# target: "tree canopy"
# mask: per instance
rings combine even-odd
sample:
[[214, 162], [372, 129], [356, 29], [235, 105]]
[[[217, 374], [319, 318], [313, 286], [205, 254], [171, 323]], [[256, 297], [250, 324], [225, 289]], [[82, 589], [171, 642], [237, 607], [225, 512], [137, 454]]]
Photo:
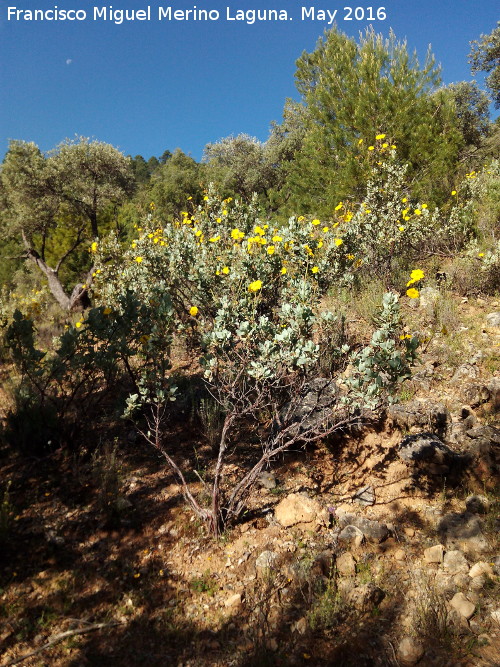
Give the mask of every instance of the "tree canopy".
[[[7, 236], [19, 239], [23, 245], [26, 258], [33, 262], [45, 275], [54, 296], [63, 308], [72, 308], [85, 291], [80, 289], [70, 297], [60, 279], [59, 273], [64, 263], [81, 248], [82, 244], [99, 238], [101, 225], [109, 216], [110, 207], [116, 207], [133, 191], [134, 183], [130, 160], [115, 148], [108, 144], [83, 138], [74, 141], [66, 140], [45, 156], [33, 142], [15, 141], [11, 143], [0, 172], [0, 178], [3, 195], [3, 215]], [[82, 271], [89, 267], [81, 266]]]
[[304, 52], [297, 62], [296, 85], [302, 97], [304, 132], [302, 146], [289, 166], [285, 193], [296, 212], [330, 213], [333, 206], [349, 192], [361, 194], [366, 182], [368, 167], [366, 150], [377, 134], [384, 133], [390, 142], [396, 143], [400, 157], [410, 165], [410, 176], [420, 173], [422, 187], [437, 187], [456, 157], [461, 138], [454, 125], [453, 105], [445, 95], [437, 92], [440, 82], [439, 69], [429, 51], [422, 68], [415, 54], [409, 55], [405, 42], [398, 42], [392, 32], [387, 40], [369, 28], [360, 38], [358, 42], [335, 28], [324, 34], [313, 53]]
[[485, 72], [489, 73], [486, 79], [486, 84], [491, 92], [496, 108], [500, 108], [500, 20], [495, 28], [489, 35], [481, 35], [480, 39], [471, 42], [472, 50], [468, 57], [471, 64], [473, 73], [481, 72]]

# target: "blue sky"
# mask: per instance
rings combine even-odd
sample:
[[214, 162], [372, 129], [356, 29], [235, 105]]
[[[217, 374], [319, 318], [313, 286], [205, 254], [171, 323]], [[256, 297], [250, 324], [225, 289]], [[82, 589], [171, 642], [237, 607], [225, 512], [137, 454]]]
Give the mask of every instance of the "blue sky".
[[[261, 1], [237, 0], [235, 4], [208, 0], [151, 3], [151, 21], [127, 21], [120, 25], [112, 21], [94, 20], [93, 7], [140, 10], [148, 7], [147, 1], [125, 0], [104, 4], [90, 0], [0, 0], [0, 155], [4, 154], [10, 138], [33, 141], [46, 151], [67, 137], [82, 135], [109, 142], [130, 155], [141, 154], [146, 158], [178, 147], [200, 160], [205, 144], [242, 131], [265, 141], [271, 120], [280, 120], [285, 98], [297, 96], [294, 84], [295, 61], [304, 50], [313, 51], [318, 38], [328, 26], [324, 21], [301, 20], [301, 7], [338, 11], [336, 18], [339, 29], [354, 36], [371, 23], [377, 32], [387, 33], [391, 27], [399, 39], [407, 39], [410, 50], [416, 49], [422, 63], [429, 43], [441, 67], [444, 83], [472, 79], [467, 59], [471, 40], [493, 31], [499, 18], [498, 0], [483, 0], [479, 3], [468, 0], [386, 0], [365, 2], [345, 0], [317, 4], [292, 0]], [[26, 10], [53, 9], [56, 5], [59, 10], [78, 9], [87, 13], [85, 21], [41, 21], [7, 20], [9, 7]], [[158, 6], [176, 9], [212, 9], [220, 12], [219, 21], [158, 21]], [[292, 20], [276, 22], [227, 21], [226, 6], [234, 18], [238, 9], [285, 9]], [[348, 7], [385, 7], [386, 21], [345, 20]]]

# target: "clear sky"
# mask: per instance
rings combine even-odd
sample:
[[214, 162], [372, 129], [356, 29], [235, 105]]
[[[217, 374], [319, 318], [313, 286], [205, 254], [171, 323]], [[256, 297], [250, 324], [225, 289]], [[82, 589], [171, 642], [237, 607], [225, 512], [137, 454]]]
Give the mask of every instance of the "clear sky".
[[[271, 120], [280, 120], [285, 98], [297, 96], [294, 84], [295, 61], [304, 50], [313, 51], [318, 38], [328, 26], [328, 21], [302, 18], [302, 8], [331, 11], [337, 10], [336, 23], [341, 30], [355, 36], [369, 24], [386, 35], [391, 27], [399, 39], [406, 39], [411, 50], [416, 49], [422, 63], [429, 43], [441, 67], [445, 84], [472, 78], [467, 60], [471, 40], [491, 32], [500, 18], [498, 0], [384, 0], [367, 2], [330, 0], [319, 4], [289, 0], [238, 0], [227, 5], [219, 0], [205, 0], [150, 3], [133, 0], [118, 0], [107, 5], [89, 0], [0, 0], [0, 157], [5, 153], [10, 138], [37, 142], [42, 150], [48, 150], [66, 138], [81, 135], [109, 142], [130, 155], [141, 154], [146, 158], [178, 147], [200, 160], [205, 144], [242, 131], [265, 141]], [[79, 10], [84, 20], [24, 21], [25, 14], [12, 12], [8, 21], [8, 7], [20, 10]], [[219, 20], [159, 20], [158, 8], [177, 10], [208, 9], [219, 13]], [[288, 11], [288, 21], [236, 21], [237, 10], [279, 9]], [[124, 21], [121, 25], [109, 19], [111, 9], [144, 10], [151, 7], [151, 20]], [[367, 20], [370, 6], [374, 18], [378, 8], [385, 8], [386, 20]], [[94, 19], [94, 7], [107, 9], [108, 20]], [[364, 8], [364, 20], [355, 20], [354, 8]], [[349, 6], [353, 8], [352, 20], [347, 20]]]

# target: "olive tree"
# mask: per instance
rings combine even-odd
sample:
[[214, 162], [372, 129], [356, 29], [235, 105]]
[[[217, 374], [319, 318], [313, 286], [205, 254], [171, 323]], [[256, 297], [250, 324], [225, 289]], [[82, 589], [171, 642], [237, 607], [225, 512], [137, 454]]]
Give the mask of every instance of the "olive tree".
[[[67, 140], [45, 155], [34, 142], [15, 141], [11, 143], [0, 172], [3, 205], [2, 210], [5, 238], [16, 238], [22, 243], [25, 258], [37, 266], [45, 276], [52, 294], [62, 308], [70, 309], [81, 303], [86, 293], [86, 287], [78, 287], [72, 291], [60, 280], [60, 269], [69, 258], [80, 252], [84, 243], [97, 242], [101, 234], [102, 223], [111, 206], [118, 206], [132, 192], [134, 183], [130, 160], [112, 145], [80, 137], [75, 141]], [[93, 271], [88, 261], [82, 261], [81, 271], [85, 286], [91, 281]]]

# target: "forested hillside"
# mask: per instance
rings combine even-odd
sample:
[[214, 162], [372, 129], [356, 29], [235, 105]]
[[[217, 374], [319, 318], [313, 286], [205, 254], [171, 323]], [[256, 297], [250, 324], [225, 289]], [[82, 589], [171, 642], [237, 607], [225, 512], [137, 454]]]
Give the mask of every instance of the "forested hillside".
[[0, 343], [2, 389], [0, 393], [0, 636], [4, 654], [0, 664], [68, 665], [495, 665], [500, 647], [498, 520], [500, 447], [500, 122], [490, 120], [490, 102], [500, 109], [500, 26], [471, 44], [472, 73], [486, 72], [487, 95], [474, 80], [443, 86], [431, 52], [422, 64], [393, 33], [387, 39], [369, 29], [356, 40], [333, 28], [296, 61], [297, 100], [285, 100], [282, 121], [272, 123], [266, 143], [242, 133], [208, 143], [200, 163], [176, 147], [158, 147], [158, 157], [126, 156], [113, 146], [83, 137], [64, 141], [47, 154], [25, 140], [12, 141], [0, 169]]

